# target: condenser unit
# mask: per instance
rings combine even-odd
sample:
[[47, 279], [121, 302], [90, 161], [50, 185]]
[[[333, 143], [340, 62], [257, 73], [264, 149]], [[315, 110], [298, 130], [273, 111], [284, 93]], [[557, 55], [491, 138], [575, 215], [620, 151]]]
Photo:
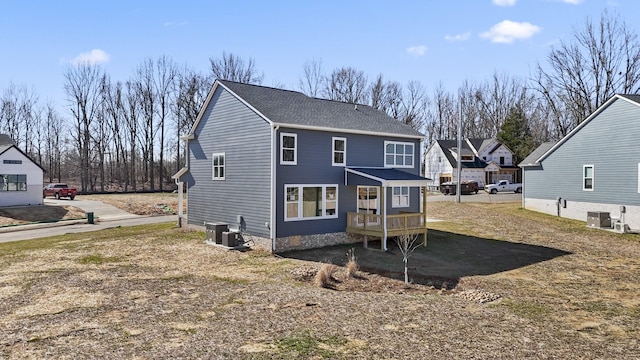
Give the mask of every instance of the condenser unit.
[[597, 211], [591, 212], [591, 211], [587, 213], [587, 227], [606, 228], [611, 228], [611, 218], [609, 212], [603, 212]]

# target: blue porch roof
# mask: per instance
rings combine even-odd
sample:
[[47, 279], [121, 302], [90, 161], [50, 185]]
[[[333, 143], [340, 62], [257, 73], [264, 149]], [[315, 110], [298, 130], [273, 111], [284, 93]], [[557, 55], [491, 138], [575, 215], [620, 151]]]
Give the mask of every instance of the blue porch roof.
[[386, 187], [399, 186], [415, 186], [413, 187], [427, 186], [431, 179], [426, 178], [421, 176], [409, 173], [398, 169], [386, 168], [365, 168], [347, 167], [345, 169], [346, 185], [357, 185], [380, 186]]

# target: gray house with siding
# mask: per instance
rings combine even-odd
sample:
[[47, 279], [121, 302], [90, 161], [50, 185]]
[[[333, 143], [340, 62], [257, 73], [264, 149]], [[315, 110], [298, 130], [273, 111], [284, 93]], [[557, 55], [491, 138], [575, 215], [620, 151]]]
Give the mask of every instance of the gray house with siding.
[[[572, 131], [556, 143], [544, 143], [519, 164], [523, 171], [523, 207], [529, 209], [569, 218], [586, 221], [588, 212], [609, 212], [612, 218], [619, 218], [632, 229], [640, 229], [640, 140], [640, 95], [615, 95], [606, 102]], [[625, 213], [621, 216], [622, 205]]]
[[427, 179], [420, 176], [420, 145], [423, 135], [402, 123], [371, 107], [309, 97], [299, 92], [220, 80], [216, 80], [191, 130], [183, 139], [187, 142], [188, 156], [186, 167], [174, 176], [179, 186], [187, 185], [187, 224], [200, 227], [209, 222], [222, 222], [242, 232], [242, 236], [251, 238], [259, 246], [275, 252], [292, 249], [317, 247], [331, 244], [358, 241], [369, 236], [378, 236], [385, 249], [387, 236], [394, 236], [399, 230], [426, 234], [426, 207], [421, 202], [421, 187], [427, 186]]

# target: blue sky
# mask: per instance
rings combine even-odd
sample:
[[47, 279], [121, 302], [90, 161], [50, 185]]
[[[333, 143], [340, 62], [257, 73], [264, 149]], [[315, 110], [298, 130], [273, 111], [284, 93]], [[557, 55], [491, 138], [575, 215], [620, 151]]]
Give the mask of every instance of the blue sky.
[[527, 78], [538, 61], [544, 63], [550, 48], [560, 40], [569, 40], [575, 28], [581, 28], [588, 16], [597, 22], [604, 9], [616, 14], [638, 33], [637, 16], [640, 12], [640, 0], [471, 0], [321, 1], [230, 1], [56, 1], [0, 0], [0, 91], [4, 91], [11, 82], [35, 89], [42, 102], [53, 101], [60, 107], [64, 106], [63, 73], [65, 67], [81, 58], [99, 63], [116, 80], [125, 80], [134, 74], [134, 69], [146, 58], [167, 55], [179, 64], [186, 64], [201, 72], [209, 72], [209, 57], [221, 57], [223, 51], [255, 60], [256, 68], [266, 76], [262, 84], [296, 89], [305, 61], [320, 60], [326, 73], [338, 67], [350, 66], [363, 71], [371, 78], [379, 74], [404, 84], [411, 80], [421, 81], [430, 93], [440, 81], [453, 92], [464, 80], [479, 81], [486, 79], [496, 71]]

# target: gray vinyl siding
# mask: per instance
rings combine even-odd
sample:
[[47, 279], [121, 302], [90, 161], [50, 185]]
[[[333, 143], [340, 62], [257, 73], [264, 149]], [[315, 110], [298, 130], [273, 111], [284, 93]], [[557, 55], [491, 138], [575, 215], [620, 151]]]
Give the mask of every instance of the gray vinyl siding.
[[[269, 230], [264, 224], [270, 221], [271, 128], [267, 122], [221, 87], [218, 87], [195, 132], [197, 139], [189, 141], [189, 163], [188, 222], [202, 226], [204, 222], [227, 222], [234, 228], [237, 223], [237, 216], [241, 214], [246, 224], [246, 233], [263, 237], [270, 237]], [[212, 157], [213, 153], [225, 153], [225, 180], [212, 180]]]
[[[640, 205], [640, 195], [638, 191], [638, 164], [640, 160], [640, 107], [623, 100], [619, 99], [614, 101], [540, 163], [540, 168], [525, 168], [524, 198], [551, 199], [561, 197], [570, 201], [615, 204]], [[594, 165], [594, 191], [583, 191], [583, 165]]]
[[[344, 167], [338, 166], [332, 166], [332, 137], [343, 137], [347, 139], [346, 156], [346, 165], [353, 167], [384, 167], [384, 141], [410, 142], [414, 144], [414, 168], [402, 168], [403, 171], [420, 175], [420, 141], [413, 139], [328, 132], [294, 129], [280, 128], [278, 133], [276, 150], [277, 154], [276, 201], [277, 237], [342, 232], [346, 231], [346, 213], [356, 211], [357, 197], [357, 186], [345, 186], [345, 174]], [[308, 184], [321, 185], [338, 184], [338, 217], [333, 219], [319, 219], [295, 221], [284, 221], [284, 198], [285, 184]], [[297, 165], [280, 165], [280, 135], [282, 133], [297, 133]], [[397, 213], [401, 211], [419, 211], [420, 205], [420, 191], [413, 187], [410, 191], [410, 208], [391, 208], [391, 189], [388, 190], [388, 214]]]

